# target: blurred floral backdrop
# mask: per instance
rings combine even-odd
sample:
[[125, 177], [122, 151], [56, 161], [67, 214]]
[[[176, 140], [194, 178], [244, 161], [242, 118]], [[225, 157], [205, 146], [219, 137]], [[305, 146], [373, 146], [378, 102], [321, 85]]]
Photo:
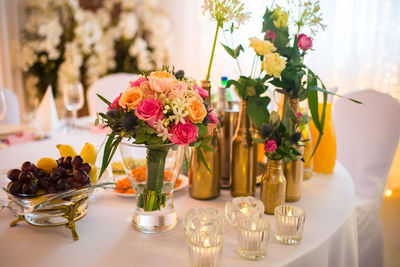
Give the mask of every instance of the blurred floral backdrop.
[[26, 5], [26, 13], [27, 17], [21, 39], [21, 55], [20, 59], [28, 99], [40, 99], [49, 84], [53, 89], [53, 93], [57, 95], [61, 84], [79, 81], [87, 88], [100, 77], [109, 73], [122, 72], [137, 73], [141, 71], [149, 71], [160, 67], [168, 61], [168, 52], [171, 41], [169, 33], [170, 24], [167, 12], [159, 4], [159, 0], [27, 0]]

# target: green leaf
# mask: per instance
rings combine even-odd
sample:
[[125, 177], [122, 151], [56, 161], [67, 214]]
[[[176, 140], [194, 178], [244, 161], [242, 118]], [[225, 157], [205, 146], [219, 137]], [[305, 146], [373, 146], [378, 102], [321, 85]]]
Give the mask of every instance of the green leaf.
[[249, 96], [247, 100], [247, 113], [248, 115], [252, 120], [258, 130], [261, 126], [263, 122], [264, 123], [269, 121], [269, 112], [267, 108], [268, 105], [270, 101], [270, 97]]
[[221, 43], [221, 44], [224, 48], [227, 53], [233, 58], [235, 59], [240, 55], [240, 51], [244, 51], [243, 47], [241, 46], [243, 45], [240, 45], [234, 50], [228, 46]]
[[197, 151], [200, 158], [202, 162], [206, 168], [209, 172], [209, 173], [213, 173], [212, 172], [207, 163], [201, 150], [201, 148], [197, 148]]
[[208, 133], [207, 126], [206, 126], [203, 124], [198, 124], [196, 125], [198, 129], [198, 136], [201, 137], [206, 136]]
[[110, 101], [109, 101], [99, 94], [96, 94], [99, 98], [109, 106], [111, 103]]
[[111, 151], [113, 147], [113, 142], [115, 137], [115, 133], [111, 133], [107, 138], [107, 140], [105, 144], [103, 156], [101, 169], [99, 175], [99, 177], [101, 177], [105, 171], [108, 166], [108, 163], [111, 156]]

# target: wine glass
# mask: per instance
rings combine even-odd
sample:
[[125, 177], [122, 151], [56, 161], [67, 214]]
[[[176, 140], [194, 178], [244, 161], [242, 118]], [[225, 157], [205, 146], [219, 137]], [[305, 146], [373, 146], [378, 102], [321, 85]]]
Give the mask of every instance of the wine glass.
[[83, 88], [81, 83], [77, 82], [78, 83], [68, 83], [64, 85], [63, 92], [63, 98], [64, 104], [67, 110], [71, 112], [72, 112], [72, 122], [70, 119], [69, 124], [69, 128], [75, 128], [77, 116], [77, 111], [83, 107], [84, 103], [84, 97]]
[[5, 93], [3, 88], [0, 88], [0, 121], [4, 120], [7, 112], [7, 103]]

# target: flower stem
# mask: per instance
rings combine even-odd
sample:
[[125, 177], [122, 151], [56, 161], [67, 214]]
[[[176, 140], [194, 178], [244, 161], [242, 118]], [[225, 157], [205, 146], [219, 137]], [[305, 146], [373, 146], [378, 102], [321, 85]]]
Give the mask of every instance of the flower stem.
[[217, 25], [215, 34], [213, 44], [211, 55], [211, 57], [209, 63], [206, 79], [208, 81], [210, 77], [210, 73], [213, 59], [216, 45], [217, 38], [220, 25], [220, 21], [217, 21]]

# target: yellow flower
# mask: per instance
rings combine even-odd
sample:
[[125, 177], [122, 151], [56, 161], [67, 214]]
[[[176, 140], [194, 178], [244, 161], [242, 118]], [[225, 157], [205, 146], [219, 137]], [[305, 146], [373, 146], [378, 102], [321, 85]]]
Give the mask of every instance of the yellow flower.
[[261, 40], [255, 37], [249, 39], [250, 41], [250, 45], [258, 55], [264, 55], [269, 54], [275, 51], [276, 51], [276, 47], [273, 44], [273, 43], [267, 40]]
[[207, 114], [207, 111], [203, 103], [203, 100], [199, 97], [193, 97], [189, 99], [187, 110], [188, 112], [188, 117], [191, 122], [195, 124], [197, 123], [201, 123], [204, 119]]
[[271, 17], [276, 28], [285, 28], [287, 27], [288, 17], [288, 13], [281, 9], [282, 8], [278, 6], [273, 12], [271, 16]]
[[129, 87], [129, 88], [125, 90], [122, 94], [120, 99], [119, 100], [119, 105], [124, 108], [128, 108], [135, 109], [144, 96], [143, 93], [139, 87]]
[[283, 58], [277, 53], [272, 53], [265, 55], [265, 58], [263, 62], [263, 67], [267, 74], [276, 77], [274, 78], [278, 78], [281, 76], [281, 72], [285, 69], [286, 65], [286, 60]]

